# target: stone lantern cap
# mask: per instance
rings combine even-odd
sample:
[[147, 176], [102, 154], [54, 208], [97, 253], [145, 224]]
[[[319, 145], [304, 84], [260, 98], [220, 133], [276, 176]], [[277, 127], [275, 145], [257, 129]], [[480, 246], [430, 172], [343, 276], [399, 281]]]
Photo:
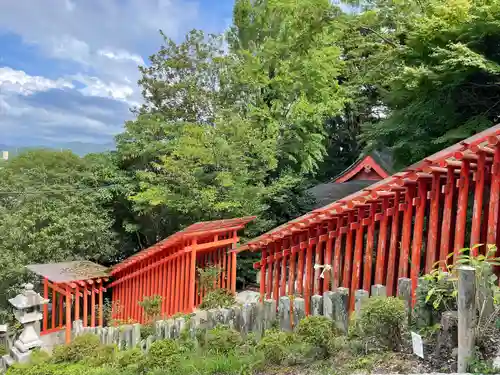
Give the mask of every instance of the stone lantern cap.
[[34, 286], [30, 283], [24, 285], [24, 289], [22, 293], [13, 298], [9, 299], [9, 301], [14, 308], [18, 310], [25, 310], [36, 307], [42, 305], [46, 304], [50, 301], [47, 299], [45, 299], [33, 290]]

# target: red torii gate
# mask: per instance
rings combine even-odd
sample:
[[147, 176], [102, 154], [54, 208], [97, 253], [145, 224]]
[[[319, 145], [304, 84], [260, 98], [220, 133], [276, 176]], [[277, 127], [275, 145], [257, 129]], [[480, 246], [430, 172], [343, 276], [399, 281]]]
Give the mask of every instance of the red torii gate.
[[217, 286], [236, 292], [236, 253], [229, 253], [236, 245], [239, 240], [237, 232], [256, 217], [239, 218], [196, 223], [156, 244], [130, 257], [114, 267], [111, 271], [114, 280], [109, 286], [112, 292], [113, 305], [119, 305], [118, 310], [113, 312], [113, 318], [120, 320], [132, 320], [141, 323], [145, 322], [144, 310], [137, 303], [146, 296], [153, 296], [157, 295], [162, 297], [161, 314], [169, 316], [180, 312], [187, 313], [192, 312], [201, 302], [205, 294], [198, 282], [196, 272], [197, 265], [202, 268], [209, 265], [217, 266], [223, 271], [216, 282]]
[[43, 277], [44, 298], [51, 300], [51, 310], [49, 315], [49, 308], [47, 304], [43, 306], [43, 324], [40, 335], [44, 335], [64, 330], [66, 343], [71, 342], [72, 321], [83, 319], [83, 326], [103, 326], [104, 321], [103, 310], [103, 294], [106, 290], [102, 284], [108, 280], [107, 268], [89, 261], [72, 261], [59, 263], [30, 265], [26, 267], [33, 272]]
[[[310, 297], [341, 286], [350, 289], [350, 308], [353, 308], [355, 290], [364, 289], [370, 292], [371, 284], [386, 284], [388, 295], [395, 295], [398, 278], [411, 277], [412, 293], [414, 299], [419, 273], [430, 271], [438, 260], [444, 265], [457, 259], [460, 249], [466, 246], [466, 233], [470, 233], [470, 246], [480, 243], [500, 245], [500, 125], [497, 125], [427, 158], [391, 176], [349, 196], [308, 213], [252, 240], [234, 251], [261, 251], [261, 261], [253, 265], [260, 270], [260, 298], [274, 298], [297, 293], [305, 297], [306, 313], [310, 313]], [[322, 280], [315, 275], [314, 264], [332, 264], [333, 278], [328, 271]], [[473, 212], [471, 223], [467, 222], [467, 208], [472, 204]], [[447, 261], [447, 254], [453, 250], [454, 256]], [[473, 253], [485, 250], [474, 248]], [[468, 195], [474, 195], [471, 203]]]

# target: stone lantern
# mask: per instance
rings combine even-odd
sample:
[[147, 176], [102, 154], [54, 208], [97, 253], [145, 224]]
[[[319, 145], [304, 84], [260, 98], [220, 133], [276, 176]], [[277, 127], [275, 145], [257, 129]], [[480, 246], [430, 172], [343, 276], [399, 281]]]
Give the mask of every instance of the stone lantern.
[[22, 363], [28, 361], [32, 349], [42, 347], [42, 342], [37, 333], [35, 325], [43, 318], [41, 307], [49, 302], [49, 300], [45, 299], [33, 290], [33, 285], [28, 283], [22, 293], [11, 299], [9, 301], [13, 306], [15, 310], [14, 314], [16, 318], [23, 326], [23, 330], [19, 337], [15, 342], [10, 352], [10, 356], [14, 361]]

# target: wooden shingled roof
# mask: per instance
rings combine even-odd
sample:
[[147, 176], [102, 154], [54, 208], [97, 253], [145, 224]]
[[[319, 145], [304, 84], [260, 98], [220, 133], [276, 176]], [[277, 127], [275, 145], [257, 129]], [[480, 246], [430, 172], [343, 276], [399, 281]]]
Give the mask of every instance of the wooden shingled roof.
[[27, 268], [31, 271], [47, 279], [56, 284], [90, 280], [103, 278], [107, 278], [109, 275], [106, 267], [100, 265], [89, 261], [70, 261], [68, 262], [28, 265]]

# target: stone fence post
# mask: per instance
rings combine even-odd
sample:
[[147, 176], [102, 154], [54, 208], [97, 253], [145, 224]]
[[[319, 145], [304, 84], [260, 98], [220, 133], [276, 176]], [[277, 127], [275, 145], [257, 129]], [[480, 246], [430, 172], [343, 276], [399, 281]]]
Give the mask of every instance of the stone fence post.
[[468, 266], [462, 266], [458, 268], [458, 358], [457, 373], [466, 373], [471, 359], [472, 359], [475, 343], [476, 313], [476, 287], [475, 268]]

